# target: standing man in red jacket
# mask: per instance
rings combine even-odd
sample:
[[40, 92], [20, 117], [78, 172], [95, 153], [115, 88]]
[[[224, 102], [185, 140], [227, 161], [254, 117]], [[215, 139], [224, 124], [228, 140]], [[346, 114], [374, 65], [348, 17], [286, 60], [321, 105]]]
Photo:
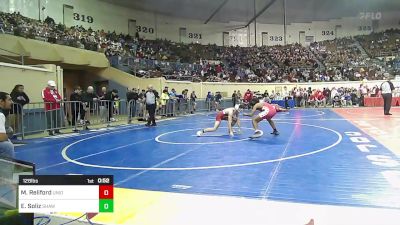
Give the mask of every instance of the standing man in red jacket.
[[47, 123], [47, 127], [49, 134], [49, 135], [60, 134], [59, 129], [62, 125], [62, 121], [61, 123], [63, 117], [62, 112], [60, 108], [60, 103], [62, 99], [56, 88], [56, 84], [55, 81], [49, 80], [45, 89], [43, 89], [42, 93], [42, 97], [44, 101], [45, 111]]
[[251, 108], [250, 103], [253, 98], [253, 94], [250, 90], [249, 88], [245, 93], [243, 97], [243, 99], [246, 106], [247, 104], [248, 108]]

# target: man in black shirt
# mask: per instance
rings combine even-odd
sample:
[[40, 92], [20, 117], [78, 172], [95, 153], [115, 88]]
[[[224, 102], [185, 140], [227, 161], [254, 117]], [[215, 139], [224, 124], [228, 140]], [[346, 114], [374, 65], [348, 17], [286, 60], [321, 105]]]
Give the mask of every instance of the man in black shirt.
[[232, 95], [232, 99], [233, 105], [234, 107], [237, 103], [237, 94], [235, 89], [233, 94]]
[[19, 84], [15, 86], [10, 95], [14, 103], [12, 108], [10, 112], [10, 119], [11, 125], [14, 130], [14, 132], [18, 133], [21, 131], [22, 113], [22, 109], [24, 105], [29, 104], [30, 100], [29, 98], [24, 91], [24, 86]]
[[75, 125], [79, 116], [81, 121], [84, 121], [85, 115], [85, 113], [83, 105], [82, 91], [79, 85], [74, 88], [74, 92], [70, 95], [71, 106], [72, 122], [72, 126], [75, 126], [73, 129], [74, 132], [78, 131], [77, 130]]
[[191, 109], [191, 113], [192, 115], [195, 110], [196, 112], [196, 101], [197, 97], [194, 90], [193, 92], [192, 90], [191, 96], [190, 94]]
[[328, 88], [323, 88], [323, 93], [327, 100], [327, 104], [331, 104], [332, 99], [331, 98], [331, 90]]
[[186, 113], [188, 110], [188, 89], [186, 89], [182, 91], [182, 97], [180, 103], [181, 107], [180, 108], [181, 112]]
[[142, 92], [138, 94], [138, 96], [139, 100], [138, 98], [139, 107], [138, 105], [139, 109], [139, 114], [138, 116], [143, 118], [141, 118], [137, 120], [144, 121], [146, 120], [146, 113], [145, 100], [145, 96], [146, 90], [142, 89], [141, 91]]
[[113, 122], [115, 121], [115, 118], [113, 118], [114, 100], [115, 101], [119, 100], [118, 91], [119, 90], [114, 89], [111, 91], [106, 93], [105, 97], [103, 98], [108, 102], [106, 103], [108, 111], [108, 116], [107, 121], [110, 122], [110, 121]]
[[128, 123], [131, 123], [132, 117], [135, 117], [136, 115], [136, 105], [139, 98], [139, 93], [138, 95], [137, 90], [138, 89], [134, 88], [132, 90], [127, 92], [126, 96], [127, 98], [128, 106], [129, 110]]
[[142, 92], [138, 94], [139, 99], [143, 99], [145, 96], [146, 90], [142, 89], [141, 91]]
[[220, 92], [218, 92], [220, 91], [216, 92], [215, 99], [215, 106], [216, 110], [219, 110], [220, 108], [221, 103], [222, 99], [222, 96]]
[[87, 108], [86, 112], [89, 113], [86, 115], [87, 121], [88, 124], [90, 119], [90, 115], [94, 110], [94, 103], [99, 101], [99, 95], [98, 97], [96, 93], [95, 95], [94, 88], [91, 86], [90, 85], [87, 89], [86, 93], [83, 94], [83, 99], [86, 104], [86, 108]]
[[127, 100], [130, 101], [132, 100], [137, 101], [139, 98], [138, 90], [135, 88], [133, 88], [131, 92], [130, 90], [127, 94]]
[[100, 96], [96, 96], [98, 95], [94, 93], [94, 88], [91, 86], [90, 85], [87, 89], [86, 93], [84, 93], [83, 98], [89, 108], [92, 109], [94, 108], [94, 102], [98, 101], [99, 97]]

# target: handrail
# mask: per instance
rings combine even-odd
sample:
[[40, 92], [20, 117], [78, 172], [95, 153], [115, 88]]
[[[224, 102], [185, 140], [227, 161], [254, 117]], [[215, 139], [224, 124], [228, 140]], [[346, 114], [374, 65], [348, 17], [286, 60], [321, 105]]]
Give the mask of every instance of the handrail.
[[18, 53], [16, 53], [6, 49], [0, 48], [0, 50], [2, 50], [9, 53], [14, 54], [18, 56], [22, 56]]
[[20, 61], [12, 58], [10, 57], [5, 56], [0, 54], [0, 58], [4, 58], [12, 62], [17, 63], [22, 65], [26, 64], [24, 62], [24, 55], [17, 53], [1, 48], [0, 49], [2, 51], [4, 51], [8, 53], [15, 54], [17, 56], [21, 57], [21, 60]]
[[0, 58], [5, 58], [5, 59], [18, 64], [24, 65], [24, 61], [22, 60], [23, 56], [21, 56], [21, 61], [19, 60], [14, 59], [6, 56], [0, 55]]

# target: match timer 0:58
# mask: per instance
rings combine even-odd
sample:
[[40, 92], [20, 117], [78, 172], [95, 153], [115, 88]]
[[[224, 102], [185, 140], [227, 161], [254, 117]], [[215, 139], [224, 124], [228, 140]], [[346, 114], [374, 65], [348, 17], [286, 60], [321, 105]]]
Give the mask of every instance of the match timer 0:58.
[[110, 179], [108, 178], [98, 178], [98, 183], [101, 184], [109, 184], [110, 183]]

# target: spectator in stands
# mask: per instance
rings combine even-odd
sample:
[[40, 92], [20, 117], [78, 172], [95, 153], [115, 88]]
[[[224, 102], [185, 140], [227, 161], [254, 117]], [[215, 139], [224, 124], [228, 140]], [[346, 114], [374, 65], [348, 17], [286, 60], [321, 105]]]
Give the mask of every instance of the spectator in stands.
[[149, 85], [145, 95], [146, 107], [146, 108], [149, 113], [149, 115], [146, 126], [156, 126], [155, 117], [156, 108], [157, 100], [159, 97], [158, 93], [154, 90], [152, 85]]
[[47, 129], [50, 136], [54, 135], [55, 134], [60, 134], [59, 128], [62, 127], [62, 120], [64, 116], [60, 108], [60, 104], [62, 100], [62, 99], [57, 89], [56, 90], [56, 85], [55, 81], [49, 80], [45, 89], [43, 89], [42, 94], [42, 98], [44, 102], [45, 110], [47, 125]]
[[[109, 59], [112, 65], [118, 66], [119, 57], [136, 57], [138, 65], [144, 62], [153, 70], [160, 66], [153, 61], [170, 61], [171, 77], [175, 79], [188, 79], [194, 81], [211, 81], [225, 82], [229, 81], [246, 82], [269, 82], [330, 81], [374, 79], [378, 79], [356, 69], [349, 68], [362, 66], [367, 69], [377, 63], [371, 63], [361, 52], [354, 38], [341, 38], [313, 43], [309, 48], [296, 44], [282, 46], [260, 47], [226, 47], [211, 45], [189, 44], [174, 43], [166, 40], [145, 40], [113, 32], [95, 31], [78, 26], [67, 28], [63, 25], [56, 25], [52, 18], [47, 18], [44, 22], [31, 19], [23, 16], [18, 13], [4, 13], [0, 18], [0, 29], [7, 33], [12, 33], [16, 35], [91, 50], [104, 52]], [[398, 29], [393, 29], [356, 38], [372, 57], [378, 56], [395, 55], [400, 45]], [[200, 65], [196, 64], [189, 66], [178, 66], [173, 62], [188, 63], [194, 63], [200, 61]], [[317, 59], [329, 69], [324, 71], [318, 67]], [[216, 63], [208, 63], [204, 58], [219, 61]], [[147, 70], [143, 74], [149, 74]]]
[[51, 25], [55, 25], [55, 23], [54, 19], [48, 16], [47, 16], [44, 21], [46, 24]]
[[4, 34], [5, 33], [4, 29], [4, 25], [5, 25], [3, 20], [4, 19], [0, 18], [0, 31]]
[[0, 157], [3, 157], [14, 158], [14, 147], [10, 140], [9, 141], [9, 136], [12, 135], [12, 129], [8, 128], [6, 128], [6, 117], [8, 113], [9, 109], [10, 111], [12, 107], [12, 100], [9, 94], [4, 92], [0, 92]]
[[30, 100], [26, 93], [24, 91], [24, 86], [20, 84], [16, 85], [15, 86], [10, 95], [11, 95], [12, 100], [14, 103], [11, 111], [10, 112], [10, 122], [11, 126], [14, 130], [15, 133], [19, 133], [21, 131], [22, 111], [23, 107], [27, 104], [29, 104]]
[[[160, 66], [155, 61], [164, 61], [168, 60], [172, 75], [168, 76], [177, 79], [188, 79], [194, 81], [211, 81], [225, 82], [229, 81], [246, 82], [269, 82], [330, 81], [374, 79], [379, 79], [379, 77], [369, 76], [367, 72], [362, 72], [358, 69], [349, 69], [364, 67], [367, 71], [377, 65], [362, 54], [355, 38], [342, 38], [312, 43], [310, 48], [295, 44], [282, 46], [260, 47], [226, 47], [211, 45], [189, 44], [174, 43], [166, 40], [145, 40], [113, 32], [95, 31], [78, 26], [68, 28], [63, 25], [56, 25], [52, 18], [47, 18], [44, 22], [31, 19], [23, 16], [18, 13], [3, 13], [0, 17], [0, 30], [16, 35], [90, 50], [104, 52], [109, 59], [112, 65], [118, 66], [119, 57], [134, 57], [138, 60], [133, 63], [140, 64], [144, 62], [152, 70]], [[393, 55], [397, 54], [400, 45], [398, 29], [393, 29], [378, 33], [374, 32], [369, 35], [364, 35], [356, 38], [372, 57]], [[200, 65], [195, 64], [176, 67], [178, 61], [182, 63], [194, 63], [201, 61]], [[329, 69], [323, 70], [318, 66], [317, 59]], [[217, 63], [208, 63], [206, 59], [217, 60]], [[147, 70], [142, 72], [149, 74]]]
[[85, 113], [86, 115], [84, 103], [82, 95], [82, 90], [80, 86], [77, 86], [74, 88], [74, 92], [70, 95], [72, 120], [73, 131], [75, 132], [79, 132], [78, 131], [76, 127], [76, 122], [77, 124], [78, 120], [81, 125], [85, 125]]

